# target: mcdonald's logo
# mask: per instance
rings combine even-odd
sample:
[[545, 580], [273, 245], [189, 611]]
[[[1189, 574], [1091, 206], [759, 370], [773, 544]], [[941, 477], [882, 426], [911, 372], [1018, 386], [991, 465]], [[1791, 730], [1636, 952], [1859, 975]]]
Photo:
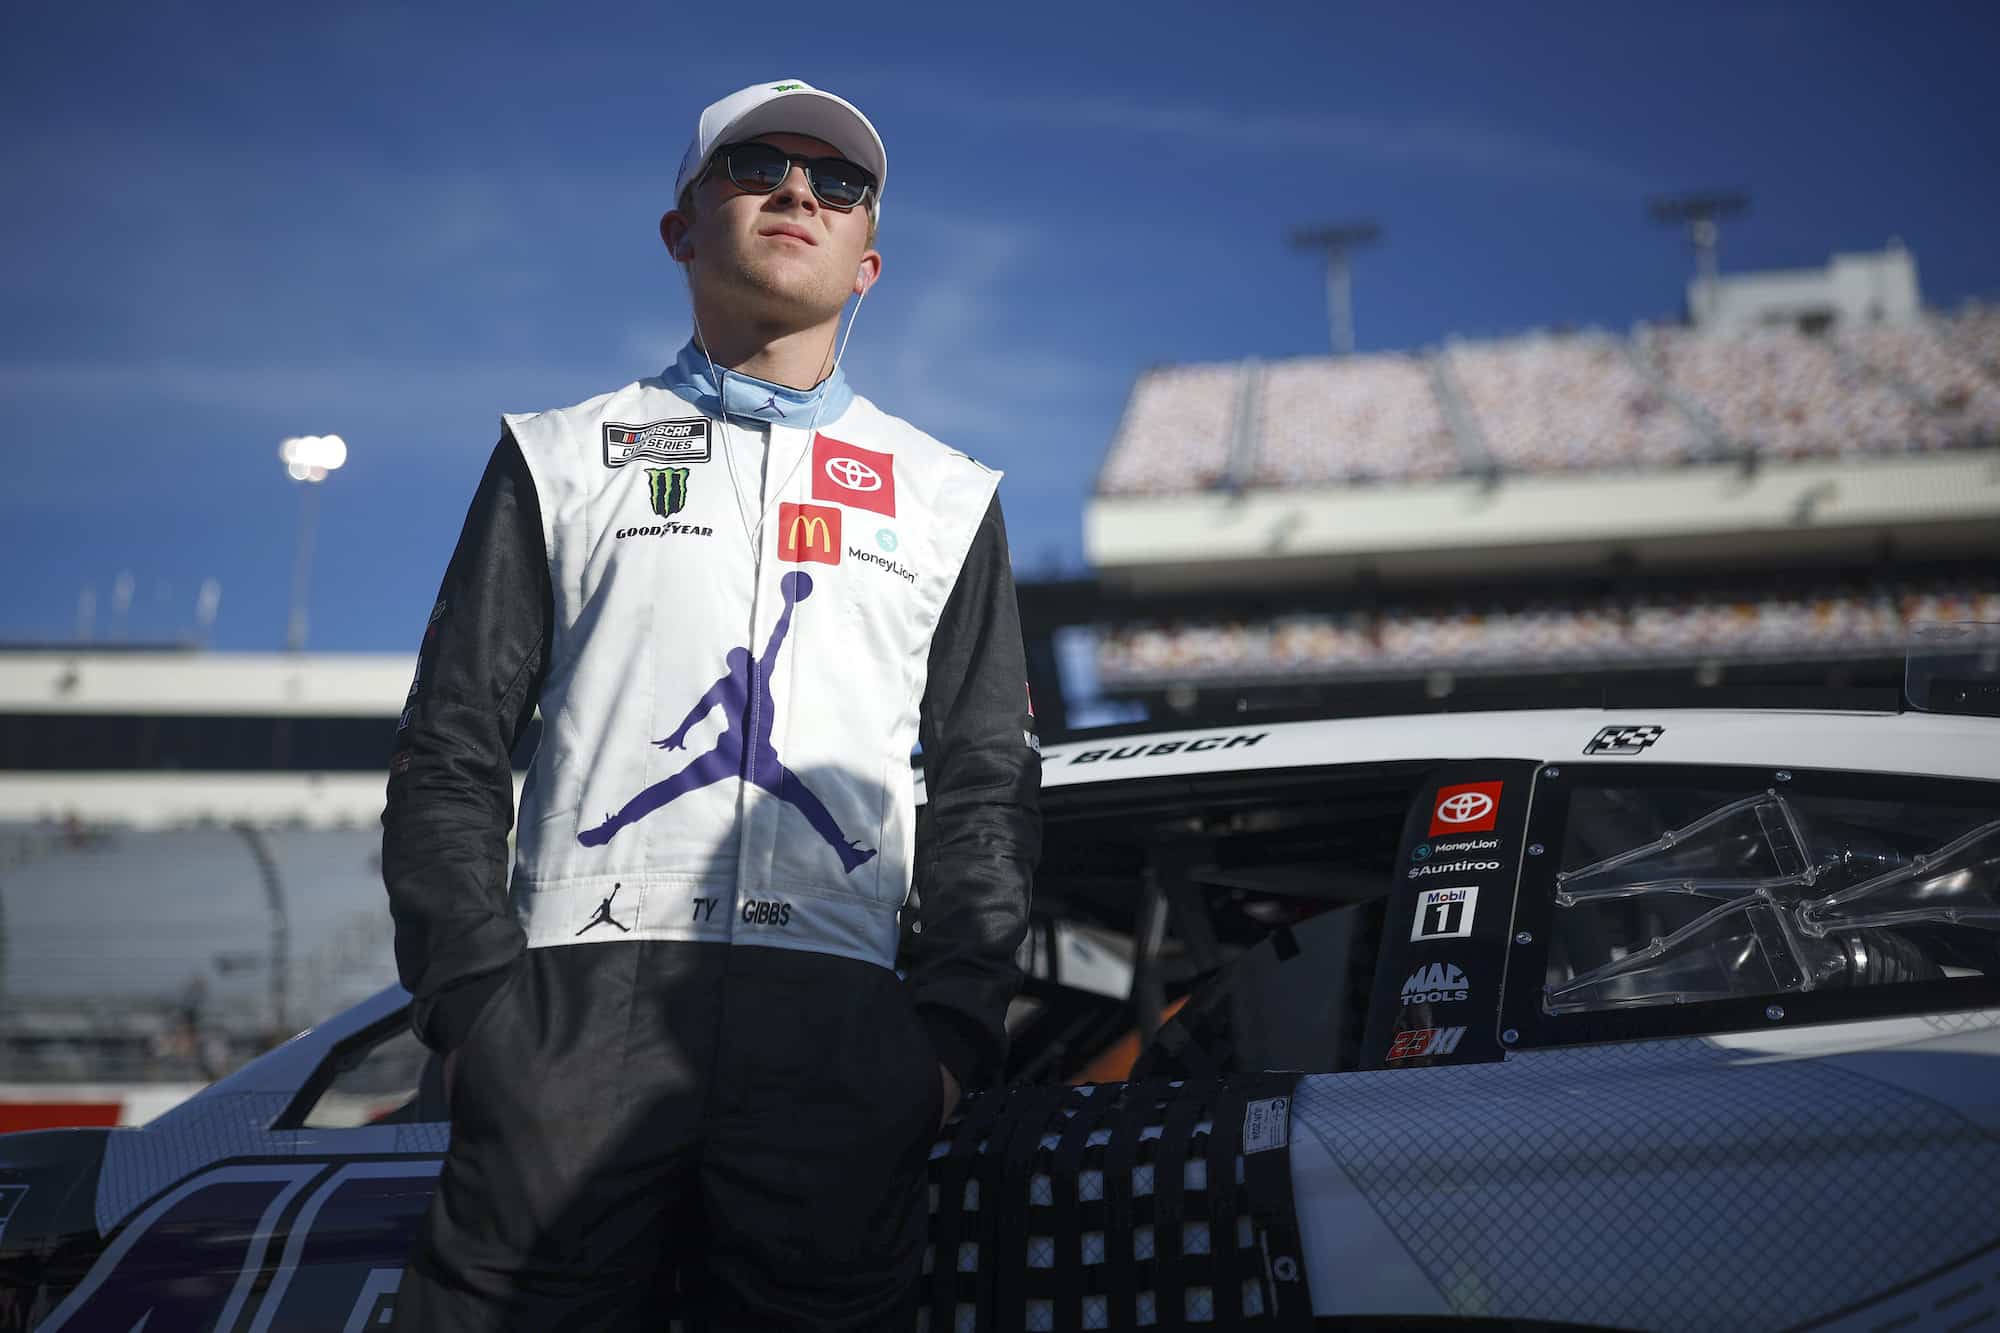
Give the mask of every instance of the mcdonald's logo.
[[779, 509], [779, 556], [783, 561], [839, 564], [842, 549], [841, 510], [835, 507], [784, 502]]

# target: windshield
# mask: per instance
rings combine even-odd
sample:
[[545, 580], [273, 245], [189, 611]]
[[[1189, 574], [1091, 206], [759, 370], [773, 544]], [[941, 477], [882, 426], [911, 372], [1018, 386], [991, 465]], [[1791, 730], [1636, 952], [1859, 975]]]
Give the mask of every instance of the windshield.
[[1805, 794], [1781, 785], [1753, 792], [1683, 786], [1582, 786], [1572, 794], [1554, 896], [1553, 933], [1543, 1004], [1554, 1014], [2000, 974], [2000, 802], [1981, 806]]

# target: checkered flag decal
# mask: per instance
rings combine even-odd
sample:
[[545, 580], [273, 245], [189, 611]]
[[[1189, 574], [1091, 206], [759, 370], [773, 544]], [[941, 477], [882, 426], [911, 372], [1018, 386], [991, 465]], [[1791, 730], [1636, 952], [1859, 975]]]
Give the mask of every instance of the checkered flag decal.
[[1601, 729], [1584, 749], [1584, 755], [1628, 755], [1640, 753], [1654, 743], [1664, 732], [1664, 727], [1656, 725], [1610, 726]]

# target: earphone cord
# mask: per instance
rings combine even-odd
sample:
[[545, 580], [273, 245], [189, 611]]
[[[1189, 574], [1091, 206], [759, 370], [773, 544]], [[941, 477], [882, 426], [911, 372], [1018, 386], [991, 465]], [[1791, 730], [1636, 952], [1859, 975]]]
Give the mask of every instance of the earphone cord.
[[[717, 430], [728, 462], [727, 468], [738, 513], [754, 557], [758, 550], [762, 530], [771, 510], [771, 504], [758, 505], [758, 517], [754, 525], [750, 522], [737, 473], [732, 446], [728, 438], [726, 398], [724, 378], [728, 368], [718, 368], [708, 350], [691, 297], [690, 312], [696, 335], [716, 385], [718, 404]], [[780, 496], [807, 456], [827, 396], [821, 392], [806, 430], [806, 443], [790, 469], [773, 491]], [[834, 350], [833, 364], [827, 375], [827, 380], [837, 373], [868, 288], [864, 287], [857, 298]]]

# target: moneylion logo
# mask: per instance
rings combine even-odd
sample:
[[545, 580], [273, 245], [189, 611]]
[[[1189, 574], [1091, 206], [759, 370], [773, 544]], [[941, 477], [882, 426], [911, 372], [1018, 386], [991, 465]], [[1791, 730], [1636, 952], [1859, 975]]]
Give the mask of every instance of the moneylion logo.
[[847, 549], [847, 554], [854, 559], [870, 564], [899, 577], [910, 583], [915, 581], [916, 573], [891, 558], [851, 545]]
[[1459, 967], [1446, 963], [1433, 963], [1426, 966], [1418, 966], [1401, 988], [1400, 997], [1403, 1006], [1418, 1003], [1442, 1003], [1462, 1001], [1468, 997], [1469, 989], [1466, 977]]
[[779, 556], [783, 561], [839, 564], [841, 543], [841, 511], [833, 507], [785, 502], [781, 504], [779, 516]]
[[655, 514], [662, 518], [670, 517], [683, 509], [687, 501], [690, 471], [687, 467], [646, 468], [649, 501]]

